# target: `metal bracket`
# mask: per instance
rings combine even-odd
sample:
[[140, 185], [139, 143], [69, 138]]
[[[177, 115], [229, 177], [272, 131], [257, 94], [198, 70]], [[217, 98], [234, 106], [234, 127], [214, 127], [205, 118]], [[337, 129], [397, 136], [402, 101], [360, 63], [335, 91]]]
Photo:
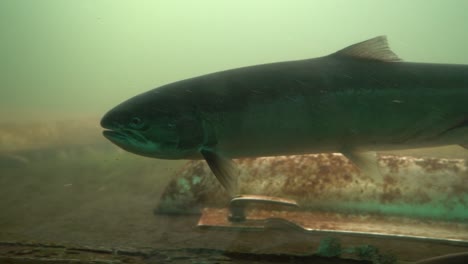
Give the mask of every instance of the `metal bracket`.
[[[293, 211], [285, 211], [283, 207], [298, 208], [299, 206], [296, 201], [289, 199], [259, 195], [240, 195], [231, 200], [228, 208], [221, 209], [209, 208], [205, 208], [198, 223], [198, 227], [202, 229], [211, 228], [229, 228], [241, 230], [261, 230], [268, 228], [287, 230], [296, 230], [302, 232], [308, 232], [302, 225], [288, 219], [288, 213]], [[278, 211], [276, 208], [261, 209], [255, 208], [248, 208], [252, 205], [263, 205], [277, 207]], [[250, 215], [246, 215], [248, 211]]]
[[231, 222], [241, 222], [246, 221], [247, 217], [246, 216], [246, 209], [249, 204], [255, 204], [253, 203], [259, 204], [274, 205], [290, 207], [299, 207], [296, 201], [289, 199], [268, 196], [258, 195], [239, 195], [230, 201], [229, 209], [230, 213], [227, 219]]
[[[228, 208], [204, 208], [197, 225], [199, 229], [207, 230], [218, 229], [236, 231], [260, 231], [270, 229], [276, 229], [290, 231], [294, 230], [307, 234], [319, 234], [360, 237], [378, 237], [389, 240], [414, 240], [424, 242], [431, 242], [446, 243], [457, 245], [468, 246], [468, 241], [466, 234], [468, 224], [463, 222], [453, 222], [449, 224], [435, 220], [423, 220], [401, 217], [383, 218], [379, 215], [365, 214], [345, 214], [337, 212], [286, 210], [280, 207], [288, 207], [299, 208], [297, 201], [276, 197], [257, 195], [240, 195], [231, 200]], [[267, 205], [266, 208], [258, 208], [249, 206], [254, 204]], [[438, 232], [433, 232], [436, 227]]]

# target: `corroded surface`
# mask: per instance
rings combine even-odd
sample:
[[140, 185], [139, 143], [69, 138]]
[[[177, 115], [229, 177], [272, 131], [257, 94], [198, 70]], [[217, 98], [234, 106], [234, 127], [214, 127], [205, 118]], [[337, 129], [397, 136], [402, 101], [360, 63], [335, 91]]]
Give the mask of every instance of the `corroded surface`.
[[[233, 230], [256, 231], [272, 228], [309, 233], [335, 233], [335, 235], [345, 234], [365, 236], [377, 236], [386, 241], [392, 240], [411, 239], [430, 240], [449, 241], [463, 245], [468, 246], [468, 223], [461, 223], [445, 222], [430, 220], [421, 221], [417, 219], [400, 217], [393, 217], [373, 215], [345, 215], [337, 213], [323, 212], [280, 211], [253, 209], [247, 213], [247, 220], [242, 222], [232, 222], [228, 220], [229, 213], [228, 209], [205, 208], [200, 219], [198, 224], [200, 228], [210, 229], [211, 228], [224, 228], [228, 230]], [[281, 222], [275, 221], [282, 218]], [[287, 224], [289, 221], [291, 225]]]
[[[240, 179], [240, 188], [242, 194], [255, 194], [282, 197], [296, 200], [303, 209], [333, 211], [348, 213], [358, 212], [436, 218], [448, 220], [468, 220], [468, 177], [467, 162], [463, 159], [447, 159], [402, 157], [396, 156], [379, 156], [380, 175], [365, 175], [342, 155], [338, 154], [311, 155], [267, 157], [252, 159], [240, 159], [236, 161], [241, 170]], [[198, 213], [202, 207], [223, 207], [227, 205], [229, 198], [203, 161], [191, 161], [181, 169], [162, 195], [157, 212]]]

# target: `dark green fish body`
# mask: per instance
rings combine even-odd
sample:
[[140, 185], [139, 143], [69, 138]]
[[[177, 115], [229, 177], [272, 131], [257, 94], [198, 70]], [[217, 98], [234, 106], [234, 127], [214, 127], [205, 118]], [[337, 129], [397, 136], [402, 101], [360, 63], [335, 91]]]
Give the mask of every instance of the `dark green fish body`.
[[[207, 76], [194, 80], [203, 88], [204, 83], [216, 82], [221, 94], [214, 96], [204, 91], [189, 97], [196, 101], [195, 97], [209, 99], [201, 105], [201, 114], [206, 123], [204, 128], [213, 131], [207, 135], [212, 135], [220, 151], [233, 157], [278, 155], [333, 151], [339, 151], [345, 148], [369, 150], [421, 147], [468, 143], [468, 66], [406, 63], [388, 63], [338, 59], [326, 57], [311, 60], [254, 67]], [[461, 129], [464, 129], [462, 138], [453, 135]]]
[[358, 152], [426, 147], [456, 144], [464, 146], [468, 145], [468, 66], [401, 62], [388, 48], [384, 36], [353, 45], [329, 56], [313, 59], [276, 63], [247, 67], [210, 74], [169, 84], [134, 97], [111, 110], [102, 120], [102, 126], [113, 131], [105, 131], [104, 135], [119, 146], [137, 154], [158, 158], [177, 159], [205, 158], [221, 181], [229, 172], [229, 158], [285, 155], [324, 152], [342, 152], [359, 166], [362, 160]]

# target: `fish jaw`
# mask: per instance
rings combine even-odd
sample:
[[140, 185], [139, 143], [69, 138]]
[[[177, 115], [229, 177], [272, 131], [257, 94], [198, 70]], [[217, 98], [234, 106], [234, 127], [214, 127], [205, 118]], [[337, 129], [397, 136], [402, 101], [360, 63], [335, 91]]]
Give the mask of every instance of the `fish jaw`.
[[116, 145], [125, 150], [135, 154], [146, 156], [153, 156], [157, 152], [158, 146], [153, 142], [149, 140], [143, 135], [137, 131], [127, 130], [121, 130], [118, 129], [114, 130], [103, 130], [103, 136]]
[[119, 147], [131, 153], [147, 157], [170, 160], [185, 159], [201, 159], [202, 157], [198, 150], [188, 149], [189, 150], [178, 149], [176, 146], [178, 142], [156, 142], [147, 137], [143, 134], [135, 131], [124, 129], [117, 129], [113, 130], [107, 129], [102, 132], [103, 136]]

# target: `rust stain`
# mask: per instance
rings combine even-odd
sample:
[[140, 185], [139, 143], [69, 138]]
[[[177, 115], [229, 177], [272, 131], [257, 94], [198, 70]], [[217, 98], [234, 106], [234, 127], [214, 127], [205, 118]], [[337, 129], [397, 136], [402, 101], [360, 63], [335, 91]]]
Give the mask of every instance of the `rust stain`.
[[393, 186], [397, 185], [398, 181], [393, 177], [389, 175], [385, 175], [384, 178], [384, 184], [385, 184], [384, 188], [387, 187]]
[[399, 187], [398, 186], [398, 180], [393, 177], [389, 175], [385, 175], [383, 179], [383, 193], [381, 194], [380, 199], [381, 203], [391, 203], [401, 199], [402, 197], [402, 193]]
[[433, 172], [443, 170], [449, 170], [454, 172], [457, 173], [459, 172], [459, 169], [457, 165], [457, 162], [448, 160], [446, 159], [427, 158], [425, 158], [427, 159], [420, 159], [415, 162], [416, 164], [420, 166], [427, 172]]
[[385, 204], [386, 203], [392, 203], [402, 198], [402, 194], [400, 188], [396, 187], [398, 188], [387, 188], [389, 189], [384, 188], [384, 192], [381, 194], [380, 199], [381, 203]]
[[[342, 188], [355, 181], [350, 172], [357, 174], [357, 169], [342, 156], [341, 155], [327, 154], [318, 154], [320, 155], [308, 156], [303, 156], [297, 161], [301, 164], [305, 164], [309, 165], [301, 171], [296, 170], [295, 164], [289, 163], [284, 163], [284, 173], [288, 174], [288, 177], [285, 183], [285, 195], [301, 196], [313, 193], [318, 196], [326, 192], [331, 188]], [[306, 173], [307, 177], [304, 181], [296, 176]]]
[[389, 169], [390, 173], [394, 173], [395, 174], [400, 172], [400, 168], [405, 167], [407, 164], [407, 160], [402, 158], [399, 158], [395, 156], [388, 156], [384, 157], [380, 157], [380, 160], [383, 165]]

